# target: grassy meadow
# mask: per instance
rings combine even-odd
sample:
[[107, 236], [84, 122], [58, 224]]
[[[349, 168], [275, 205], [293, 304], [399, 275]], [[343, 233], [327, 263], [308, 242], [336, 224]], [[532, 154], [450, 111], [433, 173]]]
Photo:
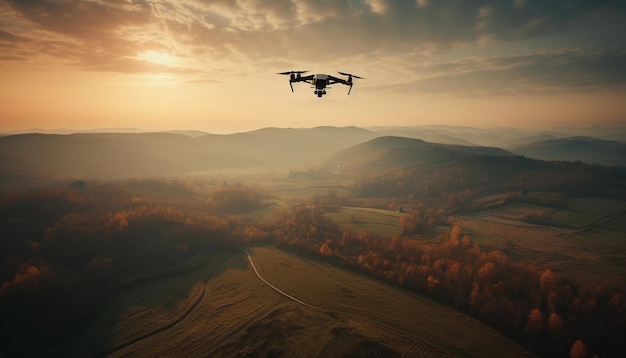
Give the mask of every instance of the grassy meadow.
[[[592, 285], [603, 284], [626, 287], [626, 268], [623, 264], [626, 260], [626, 243], [623, 239], [626, 232], [626, 201], [596, 197], [574, 198], [567, 201], [563, 207], [557, 208], [528, 203], [504, 203], [500, 194], [476, 200], [476, 202], [493, 202], [498, 204], [484, 205], [486, 209], [460, 214], [453, 217], [452, 221], [461, 225], [463, 232], [482, 247], [503, 251], [511, 260], [532, 263], [544, 269], [551, 269], [579, 282]], [[390, 210], [362, 207], [340, 207], [323, 214], [342, 228], [355, 232], [369, 231], [382, 237], [389, 237], [402, 232], [400, 217], [405, 214]], [[289, 203], [299, 197], [305, 197], [326, 191], [308, 183], [266, 182], [267, 187], [276, 200], [264, 208], [240, 215], [248, 220], [259, 221], [276, 218], [280, 213], [288, 208]], [[414, 236], [418, 240], [433, 241], [431, 237]]]
[[128, 284], [116, 290], [107, 306], [93, 321], [90, 326], [76, 341], [71, 355], [80, 356], [100, 355], [104, 353], [133, 341], [174, 323], [190, 311], [202, 296], [205, 289], [205, 283], [220, 267], [221, 263], [228, 258], [228, 253], [202, 253], [185, 263], [185, 270], [174, 271], [170, 273], [158, 271], [149, 276], [131, 277]]
[[[525, 204], [512, 204], [455, 217], [471, 240], [482, 246], [502, 251], [512, 259], [536, 264], [540, 267], [558, 272], [573, 280], [592, 286], [600, 284], [626, 286], [626, 268], [623, 264], [626, 259], [626, 243], [623, 239], [626, 232], [626, 202], [603, 198], [574, 198], [566, 203], [564, 207], [557, 209]], [[538, 218], [535, 224], [521, 221], [531, 216]]]
[[330, 211], [325, 215], [343, 228], [348, 228], [352, 231], [361, 231], [368, 230], [381, 236], [390, 236], [401, 233], [400, 220], [401, 213], [388, 210], [357, 207], [342, 207], [335, 211]]
[[249, 266], [242, 251], [202, 255], [206, 263], [195, 271], [152, 281], [117, 292], [106, 311], [101, 314], [75, 344], [72, 356], [97, 356], [105, 354], [112, 357], [170, 355], [181, 356], [253, 356], [262, 352], [291, 356], [339, 356], [350, 354], [374, 353], [420, 357], [472, 357], [495, 356], [523, 357], [531, 355], [524, 349], [483, 324], [439, 303], [353, 272], [320, 261], [304, 258], [267, 245], [249, 250], [261, 276], [287, 293], [320, 309], [305, 307], [281, 295], [260, 281]]

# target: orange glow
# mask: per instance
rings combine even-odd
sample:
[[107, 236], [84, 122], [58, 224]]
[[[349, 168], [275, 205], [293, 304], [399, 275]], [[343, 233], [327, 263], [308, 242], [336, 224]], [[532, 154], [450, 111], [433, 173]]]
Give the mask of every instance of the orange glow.
[[[224, 3], [205, 4], [190, 0], [166, 1], [156, 4], [78, 1], [59, 4], [0, 3], [0, 45], [5, 50], [0, 57], [0, 132], [38, 128], [92, 129], [118, 127], [152, 130], [195, 129], [213, 132], [245, 131], [265, 127], [357, 126], [443, 124], [476, 126], [549, 127], [557, 125], [586, 126], [591, 125], [626, 126], [626, 87], [618, 65], [626, 59], [621, 43], [605, 33], [592, 34], [604, 42], [580, 43], [580, 36], [563, 34], [563, 41], [549, 46], [532, 36], [525, 36], [525, 31], [538, 31], [559, 17], [547, 17], [540, 22], [531, 18], [518, 29], [515, 22], [498, 23], [508, 15], [497, 8], [475, 8], [476, 16], [461, 22], [464, 12], [440, 11], [430, 1], [418, 1], [413, 7], [400, 10], [395, 3], [365, 2], [348, 7], [342, 2], [316, 7], [295, 2], [290, 10], [270, 2], [253, 2], [234, 7]], [[287, 79], [276, 72], [302, 69], [336, 75], [338, 71], [347, 71], [367, 78], [356, 81], [350, 97], [345, 86], [336, 83], [323, 99], [316, 98], [308, 84], [294, 83], [295, 94], [290, 91]], [[417, 20], [432, 17], [441, 22], [449, 21], [447, 36], [416, 21], [406, 23], [408, 16], [393, 18], [408, 10]], [[571, 14], [590, 31], [597, 28], [586, 22], [588, 13]], [[534, 5], [520, 2], [508, 16], [523, 16], [516, 11]]]

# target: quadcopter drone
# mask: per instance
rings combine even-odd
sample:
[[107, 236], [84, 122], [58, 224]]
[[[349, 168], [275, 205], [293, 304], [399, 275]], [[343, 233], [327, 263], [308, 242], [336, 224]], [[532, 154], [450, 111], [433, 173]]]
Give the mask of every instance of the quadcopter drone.
[[327, 86], [332, 84], [339, 83], [349, 86], [348, 96], [349, 95], [353, 85], [353, 78], [363, 79], [363, 78], [349, 73], [339, 72], [338, 73], [344, 76], [348, 76], [347, 80], [326, 74], [319, 74], [304, 76], [300, 75], [309, 71], [288, 71], [279, 73], [277, 74], [286, 75], [290, 75], [289, 83], [292, 91], [294, 91], [292, 83], [297, 82], [303, 82], [310, 83], [315, 89], [314, 94], [320, 98], [327, 93], [326, 90]]

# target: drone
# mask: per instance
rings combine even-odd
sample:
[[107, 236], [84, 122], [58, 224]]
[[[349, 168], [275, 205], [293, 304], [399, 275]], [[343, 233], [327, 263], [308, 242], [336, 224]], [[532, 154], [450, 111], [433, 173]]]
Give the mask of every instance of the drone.
[[319, 98], [326, 94], [326, 88], [331, 88], [326, 86], [331, 84], [340, 83], [349, 86], [348, 96], [350, 94], [353, 84], [353, 78], [363, 79], [363, 78], [349, 73], [339, 72], [337, 73], [348, 77], [347, 80], [326, 74], [319, 74], [303, 76], [301, 75], [309, 71], [288, 71], [277, 73], [283, 75], [290, 75], [289, 83], [291, 88], [291, 91], [294, 92], [292, 83], [297, 82], [303, 82], [310, 83], [315, 88], [314, 93]]

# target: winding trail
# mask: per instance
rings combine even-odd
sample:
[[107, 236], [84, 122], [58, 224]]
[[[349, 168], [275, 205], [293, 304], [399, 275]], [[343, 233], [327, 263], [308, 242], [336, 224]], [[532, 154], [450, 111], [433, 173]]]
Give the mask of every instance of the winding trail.
[[315, 306], [309, 304], [281, 290], [269, 282], [261, 276], [253, 262], [251, 257], [249, 253], [246, 249], [242, 249], [246, 254], [249, 262], [256, 275], [261, 281], [274, 290], [280, 294], [298, 303], [307, 307], [316, 310], [321, 311], [323, 310]]
[[[212, 269], [208, 276], [203, 283], [202, 293], [189, 308], [183, 314], [173, 321], [149, 332], [107, 350], [96, 355], [98, 357], [105, 357], [124, 349], [146, 339], [169, 330], [183, 321], [196, 309], [205, 296], [206, 290], [206, 285], [209, 280], [217, 270], [221, 266], [229, 259], [231, 255], [229, 255]], [[241, 250], [245, 252], [247, 259], [256, 275], [262, 282], [280, 294], [306, 307], [319, 311], [323, 311], [323, 310], [315, 306], [309, 304], [281, 290], [262, 277], [258, 271], [248, 251], [242, 248]]]
[[206, 292], [206, 285], [208, 281], [221, 265], [222, 266], [230, 257], [232, 254], [227, 256], [217, 265], [211, 270], [207, 278], [204, 280], [201, 295], [196, 300], [191, 307], [185, 311], [182, 315], [173, 321], [165, 325], [151, 331], [145, 334], [130, 340], [122, 344], [116, 346], [104, 352], [97, 354], [96, 357], [104, 357], [128, 347], [172, 328], [181, 322], [191, 314], [198, 306], [204, 297]]

